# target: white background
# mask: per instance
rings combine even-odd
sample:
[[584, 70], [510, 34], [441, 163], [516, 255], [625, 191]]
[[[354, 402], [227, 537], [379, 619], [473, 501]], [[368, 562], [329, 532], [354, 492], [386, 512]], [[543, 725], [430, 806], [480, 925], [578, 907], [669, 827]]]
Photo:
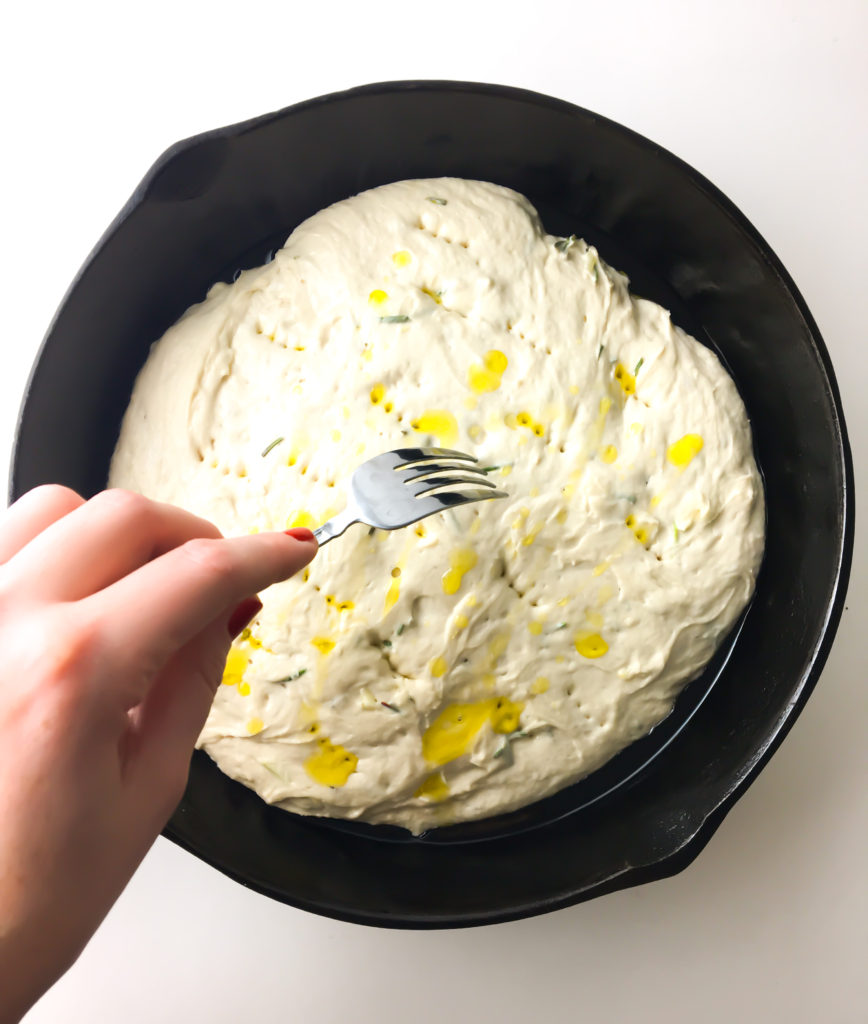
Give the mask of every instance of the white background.
[[[841, 384], [864, 508], [866, 471], [866, 200], [868, 72], [868, 5], [862, 0], [769, 0], [486, 3], [460, 2], [196, 3], [79, 3], [17, 5], [3, 15], [2, 283], [3, 295], [0, 428], [5, 461], [19, 399], [37, 344], [79, 264], [157, 155], [174, 140], [339, 88], [392, 78], [454, 78], [520, 85], [567, 99], [608, 116], [663, 144], [711, 178], [748, 216], [786, 264], [821, 327]], [[28, 1024], [281, 1021], [429, 1022], [575, 1020], [593, 1022], [863, 1022], [868, 1014], [866, 870], [866, 546], [859, 540], [846, 612], [827, 669], [792, 734], [695, 864], [679, 876], [531, 921], [467, 931], [400, 933], [349, 926], [295, 911], [244, 889], [160, 839], [80, 960], [28, 1017]]]

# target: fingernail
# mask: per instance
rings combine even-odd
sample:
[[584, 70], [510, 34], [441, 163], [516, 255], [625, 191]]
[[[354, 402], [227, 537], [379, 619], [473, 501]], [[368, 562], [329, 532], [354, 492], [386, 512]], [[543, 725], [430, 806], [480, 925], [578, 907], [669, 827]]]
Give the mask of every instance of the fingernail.
[[234, 639], [249, 623], [262, 608], [262, 603], [258, 597], [254, 596], [243, 600], [234, 610], [227, 624], [227, 628], [230, 636]]
[[304, 528], [293, 528], [284, 531], [286, 535], [290, 536], [299, 541], [308, 542], [315, 540], [314, 534], [310, 529]]

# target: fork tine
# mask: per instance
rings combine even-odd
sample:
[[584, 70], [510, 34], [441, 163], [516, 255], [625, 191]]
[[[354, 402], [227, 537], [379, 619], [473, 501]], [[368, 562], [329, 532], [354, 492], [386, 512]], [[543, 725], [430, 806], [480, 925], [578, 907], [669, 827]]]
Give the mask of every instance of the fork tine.
[[506, 492], [495, 490], [471, 489], [460, 492], [444, 492], [420, 498], [416, 503], [418, 514], [416, 518], [422, 518], [447, 508], [453, 508], [478, 501], [509, 497]]
[[402, 465], [395, 466], [395, 471], [405, 483], [421, 477], [431, 476], [436, 473], [453, 472], [471, 473], [483, 480], [488, 479], [484, 472], [475, 466], [460, 462], [446, 463], [432, 460], [406, 467]]
[[[406, 465], [433, 459], [442, 458], [457, 459], [474, 463], [479, 462], [475, 457], [464, 452], [442, 448], [396, 448], [393, 453], [403, 459]], [[401, 465], [395, 468], [401, 469]]]
[[496, 489], [496, 485], [483, 477], [482, 476], [435, 476], [407, 483], [407, 489], [415, 496], [420, 496], [443, 487], [461, 487], [467, 485], [489, 489]]

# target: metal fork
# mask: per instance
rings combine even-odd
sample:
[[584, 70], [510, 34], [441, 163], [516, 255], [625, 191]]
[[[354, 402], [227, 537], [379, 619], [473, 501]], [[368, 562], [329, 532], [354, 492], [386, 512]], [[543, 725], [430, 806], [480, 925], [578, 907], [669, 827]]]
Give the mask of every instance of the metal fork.
[[[342, 512], [313, 531], [320, 546], [341, 535], [353, 523], [364, 523], [377, 529], [392, 530], [404, 527], [437, 512], [482, 500], [507, 497], [506, 493], [499, 490], [476, 465], [477, 459], [465, 453], [443, 448], [402, 448], [376, 456], [366, 461], [355, 470], [350, 480], [348, 504]], [[437, 490], [441, 488], [462, 488], [458, 490]]]

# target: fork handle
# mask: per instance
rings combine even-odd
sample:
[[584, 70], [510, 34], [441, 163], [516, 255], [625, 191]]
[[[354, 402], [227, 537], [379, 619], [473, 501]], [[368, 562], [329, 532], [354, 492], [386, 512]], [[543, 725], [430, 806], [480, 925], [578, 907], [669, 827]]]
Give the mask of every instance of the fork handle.
[[315, 537], [320, 547], [344, 533], [349, 526], [359, 521], [354, 510], [348, 506], [345, 510], [313, 531]]

